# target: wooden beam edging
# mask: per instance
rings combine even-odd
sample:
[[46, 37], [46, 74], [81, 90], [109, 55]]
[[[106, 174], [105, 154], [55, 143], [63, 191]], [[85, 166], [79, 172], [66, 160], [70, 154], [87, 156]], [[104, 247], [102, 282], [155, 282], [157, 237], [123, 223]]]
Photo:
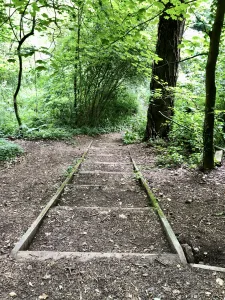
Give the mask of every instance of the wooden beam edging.
[[150, 188], [146, 180], [138, 168], [133, 158], [131, 156], [131, 158], [137, 178], [140, 180], [142, 184], [145, 189], [148, 196], [151, 204], [156, 210], [163, 228], [166, 234], [166, 236], [172, 248], [178, 255], [182, 264], [187, 264], [187, 261], [183, 250], [171, 226], [161, 208], [156, 198]]
[[208, 270], [210, 271], [221, 272], [225, 273], [225, 268], [221, 267], [207, 265], [199, 264], [190, 264], [191, 267], [194, 268]]
[[57, 202], [60, 196], [63, 192], [66, 185], [71, 181], [73, 176], [78, 170], [81, 164], [84, 160], [91, 146], [92, 142], [88, 145], [88, 146], [86, 151], [84, 152], [82, 156], [77, 162], [69, 174], [61, 185], [56, 192], [52, 197], [47, 204], [42, 210], [36, 219], [24, 234], [14, 247], [11, 252], [12, 257], [16, 257], [18, 251], [25, 250], [28, 248], [39, 228], [44, 218], [51, 207], [57, 204]]
[[19, 251], [16, 257], [18, 261], [26, 261], [28, 260], [43, 261], [51, 259], [54, 260], [58, 260], [64, 258], [70, 259], [71, 258], [75, 258], [79, 261], [86, 261], [94, 259], [105, 258], [125, 259], [136, 258], [147, 259], [152, 262], [157, 261], [162, 264], [167, 265], [172, 265], [177, 264], [180, 262], [179, 258], [177, 254], [165, 253], [134, 253], [126, 252], [128, 253], [105, 252], [107, 253], [101, 252], [68, 252], [46, 251]]

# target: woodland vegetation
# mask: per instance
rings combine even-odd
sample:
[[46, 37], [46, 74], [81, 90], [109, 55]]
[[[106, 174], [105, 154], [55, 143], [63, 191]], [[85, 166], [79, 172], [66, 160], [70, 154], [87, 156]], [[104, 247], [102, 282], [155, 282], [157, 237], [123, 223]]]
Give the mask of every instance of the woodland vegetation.
[[[192, 167], [203, 163], [204, 169], [212, 169], [214, 165], [214, 151], [215, 145], [223, 148], [225, 141], [224, 60], [223, 56], [225, 45], [223, 25], [225, 9], [224, 0], [163, 0], [159, 1], [123, 0], [4, 0], [0, 7], [0, 139], [0, 152], [8, 153], [12, 146], [3, 138], [67, 138], [77, 133], [93, 134], [121, 130], [125, 130], [124, 141], [128, 143], [144, 139], [159, 148], [163, 154], [158, 157], [158, 165], [180, 165], [185, 163]], [[0, 154], [0, 160], [9, 156]]]

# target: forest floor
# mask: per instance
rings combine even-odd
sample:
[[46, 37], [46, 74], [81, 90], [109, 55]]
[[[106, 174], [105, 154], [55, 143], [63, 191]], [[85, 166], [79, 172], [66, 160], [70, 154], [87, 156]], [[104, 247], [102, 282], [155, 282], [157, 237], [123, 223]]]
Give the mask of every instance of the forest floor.
[[[0, 300], [13, 299], [68, 299], [87, 300], [102, 299], [169, 300], [198, 299], [225, 300], [225, 274], [185, 267], [179, 264], [172, 266], [158, 262], [150, 263], [143, 258], [138, 260], [133, 258], [123, 260], [102, 258], [84, 262], [79, 262], [75, 259], [62, 259], [55, 261], [45, 261], [19, 262], [10, 257], [10, 253], [14, 245], [31, 224], [44, 206], [57, 189], [65, 177], [68, 167], [74, 164], [75, 160], [81, 156], [92, 138], [84, 136], [80, 136], [69, 142], [57, 141], [31, 141], [21, 140], [15, 141], [25, 149], [25, 154], [14, 161], [0, 166]], [[197, 170], [189, 170], [184, 168], [172, 169], [158, 168], [155, 164], [156, 154], [154, 148], [149, 148], [144, 144], [125, 146], [129, 150], [158, 198], [161, 206], [181, 243], [189, 244], [194, 251], [196, 262], [208, 263], [212, 265], [225, 266], [225, 200], [224, 196], [225, 188], [225, 166], [220, 167], [208, 174], [204, 174]], [[102, 138], [109, 141], [120, 136], [116, 134], [111, 134], [106, 136], [94, 137], [95, 141]], [[97, 245], [101, 248], [103, 242]]]

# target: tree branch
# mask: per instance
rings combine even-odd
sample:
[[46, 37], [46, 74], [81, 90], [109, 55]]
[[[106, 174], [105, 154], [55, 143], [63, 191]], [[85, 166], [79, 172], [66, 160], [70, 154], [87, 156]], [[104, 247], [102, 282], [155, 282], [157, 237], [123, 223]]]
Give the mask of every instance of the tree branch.
[[201, 52], [203, 53], [199, 53], [195, 55], [185, 58], [181, 60], [172, 62], [168, 62], [162, 65], [155, 67], [155, 69], [157, 69], [165, 66], [166, 65], [172, 64], [179, 63], [192, 59], [199, 56], [207, 56], [208, 54], [208, 52]]

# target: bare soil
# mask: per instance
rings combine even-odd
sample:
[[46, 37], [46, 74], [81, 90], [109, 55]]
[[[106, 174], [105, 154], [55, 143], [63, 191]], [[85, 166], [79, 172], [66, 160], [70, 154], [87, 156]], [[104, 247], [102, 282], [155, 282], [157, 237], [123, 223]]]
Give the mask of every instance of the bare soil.
[[13, 299], [9, 294], [13, 292], [17, 295], [14, 299], [18, 299], [36, 300], [43, 299], [60, 300], [64, 299], [69, 300], [97, 300], [101, 299], [108, 300], [128, 300], [132, 299], [139, 300], [151, 300], [155, 299], [172, 300], [192, 300], [196, 299], [201, 300], [224, 300], [224, 290], [216, 284], [216, 279], [219, 278], [217, 274], [189, 269], [178, 266], [172, 267], [163, 265], [158, 262], [151, 264], [144, 259], [113, 260], [100, 259], [80, 263], [75, 260], [66, 260], [24, 263], [15, 262], [8, 259], [1, 262], [0, 297], [1, 300]]
[[[24, 232], [30, 225], [64, 178], [67, 169], [83, 152], [92, 138], [82, 136], [75, 138], [73, 142], [41, 141], [17, 141], [26, 151], [25, 155], [14, 162], [0, 166], [0, 275], [0, 300], [14, 299], [27, 299], [31, 300], [44, 299], [92, 300], [99, 299], [124, 299], [147, 300], [160, 299], [171, 300], [196, 299], [225, 300], [225, 294], [224, 286], [218, 283], [225, 279], [225, 274], [193, 269], [189, 267], [175, 266], [169, 266], [158, 261], [151, 263], [144, 259], [96, 259], [84, 262], [79, 262], [75, 259], [66, 260], [35, 262], [17, 262], [9, 256], [11, 249]], [[196, 170], [191, 171], [181, 168], [174, 170], [160, 169], [155, 166], [155, 154], [153, 149], [140, 144], [126, 147], [132, 154], [151, 185], [181, 242], [189, 243], [195, 252], [196, 260], [224, 266], [223, 260], [224, 254], [224, 215], [225, 207], [224, 190], [225, 168], [221, 167], [208, 174], [204, 174]], [[118, 179], [116, 184], [110, 186], [115, 196], [115, 204], [139, 206], [138, 200], [140, 191], [134, 188], [136, 179], [129, 176], [121, 182], [121, 178], [116, 175]], [[129, 160], [129, 153], [122, 151], [119, 155], [114, 151], [93, 151], [90, 155], [97, 161], [114, 162], [117, 156], [116, 162]], [[93, 146], [97, 147], [101, 141], [103, 149], [106, 142], [114, 143], [116, 149], [121, 142], [121, 137], [118, 133], [95, 138]], [[107, 189], [103, 194], [102, 199], [98, 199], [93, 195], [93, 202], [100, 206], [111, 192]], [[126, 201], [120, 194], [120, 190], [126, 190], [137, 195], [132, 205], [132, 193]], [[85, 200], [85, 206], [90, 206], [91, 198], [89, 194]], [[105, 184], [109, 186], [112, 182], [110, 178]], [[91, 177], [87, 177], [88, 181], [91, 185]], [[144, 229], [147, 235], [152, 233]], [[93, 180], [93, 184], [97, 184], [97, 180]], [[144, 206], [145, 199], [140, 206]]]
[[109, 162], [102, 164], [104, 163], [99, 162], [97, 163], [93, 161], [89, 162], [85, 162], [81, 167], [81, 171], [87, 171], [87, 170], [91, 171], [95, 171], [112, 172], [133, 172], [133, 169], [131, 163], [127, 164], [121, 163], [109, 163]]
[[102, 210], [92, 208], [90, 209], [81, 208], [61, 207], [53, 208], [48, 215], [31, 245], [30, 250], [72, 251], [79, 252], [127, 252], [140, 253], [171, 252], [168, 242], [162, 232], [157, 216], [154, 211], [148, 210], [141, 211], [114, 209], [109, 209], [105, 208]]
[[110, 187], [101, 185], [97, 186], [81, 186], [77, 185], [75, 186], [71, 184], [67, 186], [65, 191], [60, 200], [59, 205], [74, 206], [72, 207], [79, 206], [83, 206], [90, 207], [94, 206], [101, 207], [143, 207], [148, 206], [148, 199], [145, 193], [141, 187], [138, 188], [137, 186], [133, 187], [122, 188], [121, 187], [119, 191], [116, 187]]
[[73, 181], [74, 184], [81, 185], [85, 183], [85, 182], [91, 185], [101, 185], [103, 184], [112, 187], [117, 187], [117, 189], [124, 188], [135, 187], [137, 183], [136, 184], [136, 179], [134, 175], [131, 172], [122, 174], [120, 173], [114, 174], [110, 173], [106, 174], [106, 173], [97, 172], [90, 174], [91, 173], [86, 173], [86, 171], [81, 171], [79, 175], [75, 175]]
[[190, 170], [186, 168], [169, 169], [165, 168], [157, 168], [155, 163], [156, 159], [156, 154], [153, 148], [150, 148], [143, 144], [131, 146], [133, 155], [135, 156], [137, 162], [148, 181], [152, 189], [157, 197], [181, 244], [187, 244], [191, 246], [196, 262], [197, 262], [225, 267], [225, 183], [225, 166], [218, 167], [210, 173], [204, 173], [198, 170]]

